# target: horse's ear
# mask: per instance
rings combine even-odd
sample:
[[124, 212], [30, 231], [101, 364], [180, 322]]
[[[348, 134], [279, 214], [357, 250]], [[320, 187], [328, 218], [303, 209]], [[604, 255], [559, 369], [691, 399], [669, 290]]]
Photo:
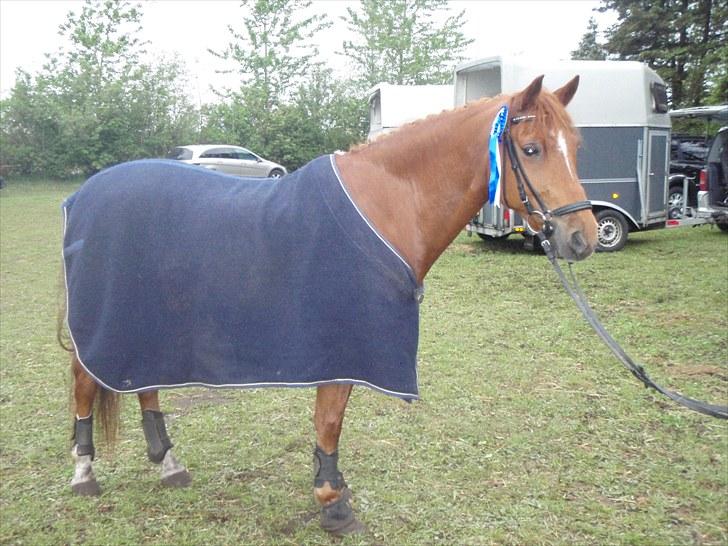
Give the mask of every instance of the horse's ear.
[[565, 85], [554, 92], [554, 94], [560, 101], [565, 107], [569, 104], [577, 90], [579, 83], [579, 75], [577, 75]]
[[528, 110], [533, 105], [541, 90], [544, 76], [542, 75], [533, 80], [533, 81], [529, 86], [515, 96], [513, 100], [513, 108], [515, 112], [522, 112]]

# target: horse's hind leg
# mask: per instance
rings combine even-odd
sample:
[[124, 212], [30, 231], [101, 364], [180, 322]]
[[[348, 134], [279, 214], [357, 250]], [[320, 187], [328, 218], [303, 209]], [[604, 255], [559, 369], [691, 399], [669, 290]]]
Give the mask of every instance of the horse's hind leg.
[[93, 442], [93, 407], [98, 388], [97, 384], [93, 379], [83, 368], [74, 355], [72, 362], [72, 366], [74, 377], [74, 387], [73, 391], [76, 414], [74, 424], [72, 455], [75, 462], [75, 472], [71, 483], [72, 491], [76, 494], [86, 496], [95, 496], [101, 493], [93, 471], [92, 464], [95, 454], [95, 450]]
[[364, 526], [355, 518], [351, 505], [351, 493], [344, 480], [343, 475], [338, 469], [338, 445], [346, 406], [352, 389], [352, 385], [326, 385], [318, 387], [314, 419], [317, 441], [314, 457], [315, 474], [314, 481], [314, 496], [322, 508], [321, 515], [321, 525], [323, 529], [337, 535], [348, 534], [364, 530]]
[[151, 462], [161, 465], [161, 481], [163, 485], [170, 487], [183, 487], [189, 485], [191, 481], [191, 476], [184, 466], [179, 463], [172, 453], [172, 444], [167, 434], [164, 416], [160, 409], [158, 395], [158, 391], [149, 391], [138, 394], [142, 416], [142, 425], [147, 445], [147, 453]]

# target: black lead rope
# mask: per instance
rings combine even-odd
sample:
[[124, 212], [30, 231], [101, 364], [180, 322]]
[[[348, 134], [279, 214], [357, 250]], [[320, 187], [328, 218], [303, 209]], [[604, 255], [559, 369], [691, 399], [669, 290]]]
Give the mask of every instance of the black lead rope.
[[[540, 195], [533, 186], [521, 164], [507, 124], [503, 134], [504, 146], [515, 176], [519, 197], [525, 208], [529, 218], [534, 215], [541, 217], [542, 227], [538, 230], [531, 229], [527, 218], [526, 222], [530, 229], [537, 235], [546, 254], [566, 291], [574, 301], [586, 320], [622, 364], [639, 380], [647, 387], [651, 387], [677, 403], [694, 411], [722, 419], [728, 419], [728, 406], [720, 406], [692, 399], [666, 389], [657, 384], [648, 376], [643, 367], [633, 361], [607, 331], [596, 316], [578, 284], [570, 264], [569, 269], [571, 281], [565, 275], [559, 264], [554, 250], [548, 238], [555, 231], [551, 221], [554, 216], [562, 216], [591, 208], [590, 201], [582, 201], [563, 206], [553, 210], [549, 210]], [[534, 120], [534, 115], [521, 115], [510, 119], [512, 124]], [[541, 210], [534, 208], [527, 195], [526, 188], [530, 191]]]
[[541, 232], [537, 232], [542, 247], [566, 291], [574, 301], [586, 320], [622, 364], [639, 380], [647, 387], [651, 387], [677, 403], [692, 410], [703, 414], [722, 419], [728, 419], [728, 406], [716, 405], [686, 397], [675, 392], [666, 389], [655, 383], [648, 375], [642, 366], [635, 363], [632, 359], [612, 337], [599, 320], [589, 305], [577, 281], [570, 263], [569, 264], [570, 282], [567, 278], [559, 264], [554, 251], [549, 241]]

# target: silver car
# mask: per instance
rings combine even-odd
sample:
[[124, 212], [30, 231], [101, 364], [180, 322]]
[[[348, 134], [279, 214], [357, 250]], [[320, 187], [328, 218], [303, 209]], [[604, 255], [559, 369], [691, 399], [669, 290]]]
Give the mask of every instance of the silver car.
[[185, 145], [185, 146], [174, 147], [167, 156], [168, 159], [180, 160], [184, 163], [200, 166], [223, 173], [244, 177], [260, 177], [279, 178], [288, 172], [284, 167], [276, 163], [269, 161], [242, 147], [230, 145]]

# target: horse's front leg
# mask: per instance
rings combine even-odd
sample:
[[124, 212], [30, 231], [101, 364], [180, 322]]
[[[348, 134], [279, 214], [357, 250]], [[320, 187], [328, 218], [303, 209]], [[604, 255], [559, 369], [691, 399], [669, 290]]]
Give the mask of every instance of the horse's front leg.
[[172, 453], [172, 444], [167, 433], [163, 414], [160, 410], [158, 395], [158, 391], [150, 391], [138, 394], [142, 416], [142, 426], [147, 445], [147, 453], [150, 461], [156, 464], [161, 464], [161, 481], [163, 485], [171, 487], [183, 487], [189, 485], [191, 481], [191, 476], [185, 467], [179, 463]]
[[314, 496], [322, 508], [321, 517], [321, 525], [323, 529], [337, 535], [347, 534], [362, 531], [365, 527], [355, 518], [351, 505], [351, 494], [338, 467], [338, 445], [346, 406], [352, 389], [352, 385], [327, 385], [318, 387], [314, 420], [316, 431], [317, 443], [314, 455]]

